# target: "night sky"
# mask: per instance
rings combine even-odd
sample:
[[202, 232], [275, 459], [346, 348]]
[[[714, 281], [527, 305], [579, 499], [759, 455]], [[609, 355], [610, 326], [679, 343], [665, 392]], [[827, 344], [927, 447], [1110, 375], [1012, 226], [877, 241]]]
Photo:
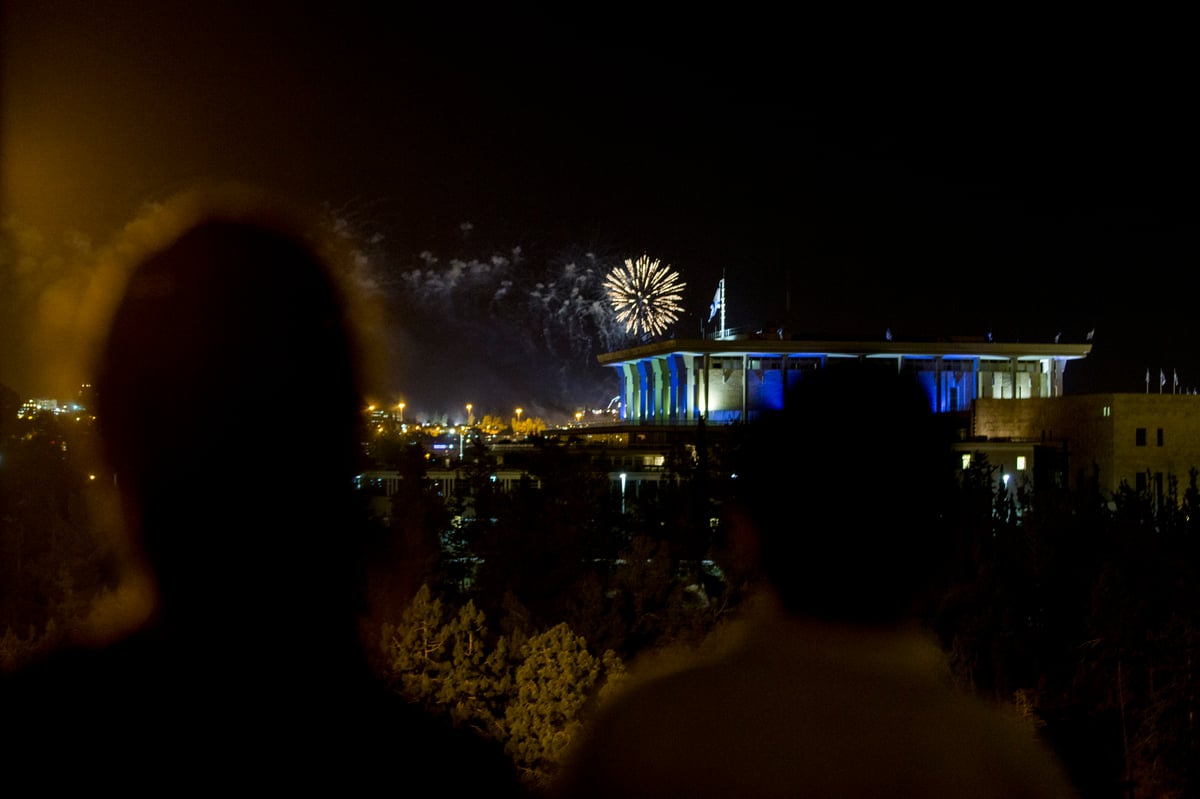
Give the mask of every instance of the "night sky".
[[[0, 309], [12, 319], [0, 362], [0, 381], [26, 394], [61, 390], [35, 364], [51, 356], [50, 345], [25, 332], [32, 311], [67, 272], [151, 203], [206, 177], [244, 178], [331, 207], [372, 240], [372, 262], [392, 300], [397, 377], [380, 392], [436, 414], [462, 405], [547, 404], [547, 413], [602, 401], [614, 378], [594, 368], [594, 350], [613, 342], [547, 298], [587, 265], [647, 254], [675, 267], [689, 287], [675, 336], [697, 336], [720, 276], [727, 278], [729, 324], [749, 328], [782, 325], [817, 335], [995, 336], [1000, 339], [1081, 341], [1094, 329], [1094, 355], [1067, 375], [1080, 388], [1143, 391], [1145, 369], [1177, 371], [1183, 384], [1200, 386], [1196, 314], [1196, 128], [1192, 112], [1196, 61], [1170, 19], [877, 18], [834, 21], [794, 15], [667, 16], [605, 8], [607, 16], [424, 10], [362, 4], [181, 4], [4, 3], [0, 96], [0, 209], [6, 218]], [[497, 286], [507, 282], [522, 304], [496, 306]], [[454, 368], [429, 350], [450, 345]], [[548, 384], [543, 398], [530, 397], [530, 380]], [[522, 255], [498, 267], [494, 254]]]

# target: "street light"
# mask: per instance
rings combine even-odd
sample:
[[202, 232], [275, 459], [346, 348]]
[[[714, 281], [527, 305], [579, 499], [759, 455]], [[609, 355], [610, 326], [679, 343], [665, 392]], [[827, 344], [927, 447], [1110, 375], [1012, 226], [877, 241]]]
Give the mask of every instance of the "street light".
[[[520, 423], [520, 417], [523, 409], [519, 407], [515, 408], [516, 418], [516, 423], [518, 427]], [[514, 433], [519, 433], [519, 431], [514, 428]]]
[[403, 402], [398, 403], [399, 417], [399, 421], [402, 426], [404, 422], [403, 415], [404, 409], [406, 404]]
[[473, 426], [473, 417], [472, 412], [473, 406], [471, 403], [467, 403], [466, 408], [468, 415], [467, 422], [468, 426]]

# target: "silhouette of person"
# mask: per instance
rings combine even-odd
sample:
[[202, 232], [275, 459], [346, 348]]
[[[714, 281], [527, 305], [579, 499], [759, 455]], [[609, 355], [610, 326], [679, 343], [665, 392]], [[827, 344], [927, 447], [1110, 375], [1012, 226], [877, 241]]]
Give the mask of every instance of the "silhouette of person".
[[856, 363], [808, 372], [786, 398], [787, 408], [746, 424], [734, 457], [736, 475], [726, 506], [728, 531], [761, 581], [758, 602], [731, 643], [670, 672], [632, 678], [629, 686], [599, 708], [570, 754], [555, 786], [556, 797], [579, 797], [1065, 797], [1074, 792], [1055, 756], [1037, 740], [1035, 730], [953, 687], [941, 650], [917, 623], [922, 608], [943, 577], [949, 524], [939, 512], [953, 479], [948, 442], [919, 383], [890, 366]]
[[322, 236], [304, 217], [266, 204], [261, 208], [196, 211], [178, 235], [135, 266], [115, 311], [95, 382], [103, 454], [114, 470], [126, 525], [154, 585], [153, 612], [135, 632], [101, 647], [64, 650], [9, 679], [0, 697], [5, 759], [35, 772], [58, 785], [173, 791], [199, 788], [396, 790], [426, 776], [447, 789], [520, 795], [516, 771], [499, 748], [427, 717], [376, 682], [362, 650], [359, 629], [366, 565], [353, 479], [361, 444], [363, 351], [349, 319], [349, 291], [327, 261]]

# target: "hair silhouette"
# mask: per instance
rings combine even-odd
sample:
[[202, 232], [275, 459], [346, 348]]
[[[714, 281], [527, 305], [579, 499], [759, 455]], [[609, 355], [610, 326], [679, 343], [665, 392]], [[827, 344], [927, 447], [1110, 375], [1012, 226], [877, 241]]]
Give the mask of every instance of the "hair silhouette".
[[216, 210], [202, 215], [134, 267], [114, 312], [95, 381], [103, 453], [115, 472], [126, 526], [154, 586], [153, 611], [135, 632], [96, 650], [67, 649], [7, 680], [0, 701], [7, 728], [5, 753], [27, 764], [73, 763], [64, 779], [153, 789], [239, 784], [274, 790], [330, 788], [351, 792], [416, 778], [415, 770], [434, 771], [446, 789], [518, 795], [516, 772], [499, 747], [428, 717], [376, 682], [362, 650], [358, 627], [365, 587], [365, 533], [353, 484], [361, 440], [362, 348], [354, 333], [346, 290], [324, 255], [318, 232], [281, 213]]
[[947, 507], [954, 474], [948, 430], [933, 412], [929, 395], [910, 372], [898, 373], [893, 364], [854, 361], [834, 364], [804, 374], [801, 383], [789, 393], [784, 409], [764, 415], [745, 427], [737, 453], [733, 497], [734, 519], [748, 526], [755, 543], [759, 570], [788, 610], [830, 620], [887, 625], [910, 617], [918, 604], [936, 590], [947, 566], [950, 547]]
[[246, 634], [245, 646], [270, 646], [294, 624], [323, 639], [322, 651], [335, 654], [352, 643], [360, 590], [360, 554], [353, 526], [353, 482], [360, 435], [359, 358], [342, 315], [345, 304], [329, 270], [301, 240], [263, 223], [214, 218], [200, 222], [136, 268], [115, 314], [97, 377], [97, 414], [105, 454], [116, 473], [131, 530], [157, 584], [161, 620], [172, 626], [219, 627], [222, 636]]

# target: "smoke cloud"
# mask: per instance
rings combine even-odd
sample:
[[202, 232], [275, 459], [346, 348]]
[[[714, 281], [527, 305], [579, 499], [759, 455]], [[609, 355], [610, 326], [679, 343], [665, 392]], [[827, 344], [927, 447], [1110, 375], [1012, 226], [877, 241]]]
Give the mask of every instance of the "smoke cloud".
[[570, 247], [545, 253], [520, 246], [501, 248], [475, 247], [481, 252], [440, 255], [428, 250], [406, 256], [395, 252], [385, 237], [365, 235], [356, 255], [364, 266], [359, 285], [373, 291], [384, 310], [387, 367], [375, 400], [384, 404], [406, 403], [406, 419], [452, 422], [465, 420], [468, 402], [476, 419], [488, 414], [509, 420], [519, 406], [525, 418], [541, 417], [550, 424], [568, 421], [578, 412], [605, 408], [618, 391], [617, 376], [610, 367], [599, 366], [597, 355], [631, 343], [616, 319], [603, 284], [604, 277], [623, 257]]

